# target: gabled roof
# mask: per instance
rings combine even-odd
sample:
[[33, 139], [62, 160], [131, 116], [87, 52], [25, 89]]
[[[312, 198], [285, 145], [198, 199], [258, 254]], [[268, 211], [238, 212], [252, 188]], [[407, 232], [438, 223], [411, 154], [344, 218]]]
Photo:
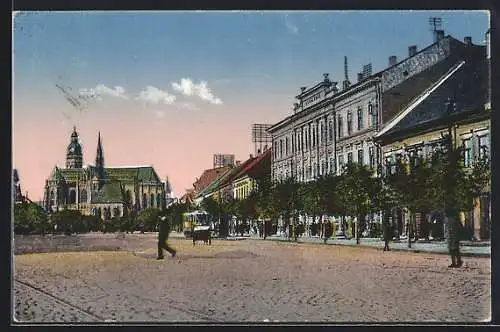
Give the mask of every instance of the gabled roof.
[[196, 181], [193, 185], [194, 189], [199, 193], [201, 192], [222, 174], [227, 171], [230, 167], [231, 166], [222, 166], [224, 167], [219, 167], [210, 169], [206, 169], [202, 174]]
[[201, 197], [206, 195], [216, 190], [221, 182], [223, 180], [231, 173], [232, 169], [233, 168], [227, 168], [225, 172], [223, 173], [213, 181], [200, 192], [198, 193], [197, 197]]
[[381, 141], [390, 139], [392, 137], [406, 137], [410, 135], [412, 131], [421, 130], [448, 122], [450, 116], [447, 112], [446, 103], [450, 97], [456, 103], [456, 107], [451, 116], [455, 119], [464, 118], [474, 119], [476, 115], [487, 116], [484, 110], [484, 106], [486, 102], [488, 85], [488, 65], [486, 59], [476, 59], [478, 58], [460, 62], [422, 93], [411, 103], [406, 107], [379, 133], [375, 137], [375, 139]]
[[272, 149], [268, 149], [261, 154], [251, 160], [239, 173], [234, 176], [233, 181], [247, 175], [251, 177], [258, 177], [266, 172], [270, 172], [271, 154]]

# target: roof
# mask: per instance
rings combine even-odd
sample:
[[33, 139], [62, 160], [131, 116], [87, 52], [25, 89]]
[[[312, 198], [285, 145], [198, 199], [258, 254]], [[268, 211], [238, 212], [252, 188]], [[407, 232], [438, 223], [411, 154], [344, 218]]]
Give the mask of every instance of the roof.
[[210, 169], [206, 169], [202, 174], [196, 181], [193, 185], [194, 189], [199, 193], [201, 192], [222, 174], [227, 171], [230, 167], [231, 166], [222, 166], [224, 167], [219, 167]]
[[98, 194], [92, 198], [95, 203], [122, 203], [122, 192], [121, 183], [118, 181], [111, 181], [106, 183], [105, 183], [97, 193]]
[[60, 174], [65, 180], [76, 180], [80, 177], [83, 177], [84, 173], [85, 173], [86, 169], [82, 168], [57, 168], [56, 174]]
[[213, 181], [201, 191], [199, 192], [197, 196], [200, 197], [201, 197], [214, 191], [218, 188], [218, 186], [221, 182], [223, 180], [231, 173], [232, 169], [233, 168], [228, 168], [228, 169]]
[[251, 160], [239, 173], [235, 175], [233, 179], [237, 179], [246, 175], [256, 178], [261, 176], [264, 172], [270, 171], [271, 157], [271, 149], [268, 149], [261, 154]]
[[441, 61], [421, 72], [409, 78], [392, 88], [382, 93], [382, 123], [387, 123], [393, 119], [400, 111], [411, 103], [424, 91], [429, 88], [459, 63], [463, 60], [463, 54], [456, 52], [455, 54]]
[[473, 59], [459, 62], [449, 71], [437, 80], [411, 103], [402, 109], [402, 111], [379, 133], [374, 137], [378, 140], [386, 140], [392, 137], [408, 136], [409, 132], [419, 129], [430, 128], [435, 125], [440, 124], [447, 121], [450, 117], [445, 106], [448, 98], [452, 98], [456, 104], [456, 109], [452, 116], [457, 119], [460, 118], [473, 118], [473, 114], [478, 114], [483, 110], [486, 102], [488, 87], [488, 65], [486, 59]]
[[235, 167], [229, 172], [227, 174], [219, 183], [219, 187], [223, 187], [228, 184], [232, 182], [232, 181], [235, 177], [237, 175], [248, 165], [254, 160], [258, 158], [259, 157], [253, 157], [248, 159], [239, 165]]
[[131, 180], [135, 179], [141, 181], [161, 182], [161, 181], [154, 170], [153, 166], [140, 166], [138, 167], [111, 167], [105, 168], [105, 174], [107, 178], [115, 180]]

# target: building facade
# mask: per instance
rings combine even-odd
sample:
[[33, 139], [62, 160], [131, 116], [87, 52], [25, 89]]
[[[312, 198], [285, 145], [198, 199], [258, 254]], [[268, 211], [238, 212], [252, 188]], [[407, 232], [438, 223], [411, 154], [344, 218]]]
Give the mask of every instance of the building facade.
[[349, 162], [357, 162], [371, 167], [377, 176], [381, 173], [383, 166], [382, 147], [372, 139], [381, 128], [399, 114], [401, 110], [418, 98], [429, 86], [454, 67], [459, 59], [483, 52], [485, 47], [474, 45], [468, 36], [462, 42], [450, 36], [445, 37], [443, 31], [438, 31], [434, 43], [419, 51], [415, 45], [408, 46], [408, 57], [398, 62], [395, 56], [389, 57], [389, 67], [372, 75], [370, 70], [358, 74], [358, 82], [351, 84], [346, 73], [341, 89], [324, 73], [324, 80], [309, 89], [302, 87], [293, 108], [293, 114], [272, 126], [268, 130], [272, 137], [272, 149], [271, 176], [273, 181], [280, 181], [293, 177], [300, 182], [312, 181], [319, 176], [330, 173], [341, 174], [343, 166]]
[[[464, 148], [463, 163], [465, 167], [470, 167], [476, 158], [490, 155], [491, 148], [490, 118], [491, 112], [489, 76], [490, 68], [484, 46], [481, 52], [459, 59], [451, 69], [435, 81], [430, 83], [427, 89], [406, 107], [375, 136], [375, 140], [379, 143], [382, 148], [385, 172], [394, 172], [398, 160], [412, 161], [414, 157], [428, 157], [435, 149], [447, 149], [444, 139], [451, 125], [455, 148], [460, 146]], [[464, 224], [471, 232], [475, 239], [489, 239], [490, 218], [490, 188], [484, 188], [484, 194], [477, 198], [476, 206], [473, 211], [465, 212]], [[406, 222], [401, 222], [401, 218], [395, 218], [401, 233], [405, 231]], [[429, 214], [421, 215], [420, 211], [415, 211], [417, 215], [417, 232], [421, 218], [430, 217]]]
[[102, 218], [117, 217], [122, 216], [126, 196], [130, 197], [131, 205], [138, 211], [150, 207], [162, 209], [166, 204], [165, 189], [165, 183], [161, 181], [156, 172], [152, 166], [118, 167], [105, 167], [102, 142], [99, 132], [95, 165], [83, 166], [83, 155], [81, 146], [78, 139], [78, 134], [75, 127], [71, 136], [66, 155], [66, 168], [55, 166], [46, 182], [44, 198], [44, 208], [51, 213], [62, 209], [77, 210], [86, 215], [94, 215]]

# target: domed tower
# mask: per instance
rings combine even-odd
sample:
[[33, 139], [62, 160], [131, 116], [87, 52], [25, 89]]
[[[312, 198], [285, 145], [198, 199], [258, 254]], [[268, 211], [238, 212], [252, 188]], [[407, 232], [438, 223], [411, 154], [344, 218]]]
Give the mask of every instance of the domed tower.
[[83, 162], [82, 148], [78, 140], [78, 134], [76, 130], [76, 126], [74, 126], [73, 131], [71, 135], [71, 139], [70, 143], [67, 148], [66, 161], [66, 168], [82, 168]]

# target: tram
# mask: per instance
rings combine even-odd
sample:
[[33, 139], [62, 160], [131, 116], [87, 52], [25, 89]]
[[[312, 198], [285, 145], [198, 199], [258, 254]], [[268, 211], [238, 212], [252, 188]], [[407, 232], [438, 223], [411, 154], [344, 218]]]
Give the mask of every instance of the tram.
[[184, 235], [189, 238], [192, 237], [193, 228], [201, 226], [210, 227], [211, 225], [210, 221], [210, 216], [207, 212], [200, 210], [196, 211], [186, 212], [182, 214], [183, 224]]

